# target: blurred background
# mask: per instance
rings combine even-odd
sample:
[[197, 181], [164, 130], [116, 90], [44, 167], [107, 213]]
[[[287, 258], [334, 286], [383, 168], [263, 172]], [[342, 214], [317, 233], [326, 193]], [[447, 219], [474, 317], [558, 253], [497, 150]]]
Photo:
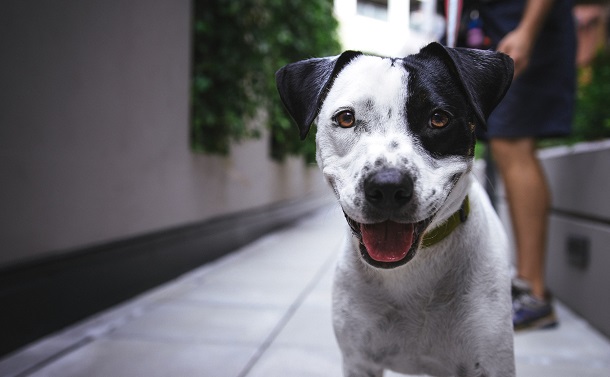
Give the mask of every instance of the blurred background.
[[[392, 0], [173, 0], [35, 1], [5, 0], [0, 5], [0, 178], [0, 357], [10, 351], [214, 259], [274, 229], [294, 221], [333, 200], [315, 164], [315, 128], [304, 143], [284, 111], [275, 90], [274, 72], [284, 64], [309, 57], [335, 55], [348, 48], [385, 56], [404, 56], [445, 35], [444, 2]], [[553, 236], [549, 278], [555, 293], [605, 334], [610, 336], [610, 299], [605, 289], [610, 283], [604, 270], [610, 266], [610, 205], [607, 199], [610, 144], [610, 59], [606, 49], [608, 8], [602, 4], [588, 4], [574, 8], [579, 27], [579, 94], [574, 137], [560, 142], [548, 141], [545, 164], [556, 195], [551, 230]], [[486, 48], [476, 12], [465, 5], [458, 40], [462, 46]], [[502, 190], [498, 189], [498, 206], [502, 211]]]

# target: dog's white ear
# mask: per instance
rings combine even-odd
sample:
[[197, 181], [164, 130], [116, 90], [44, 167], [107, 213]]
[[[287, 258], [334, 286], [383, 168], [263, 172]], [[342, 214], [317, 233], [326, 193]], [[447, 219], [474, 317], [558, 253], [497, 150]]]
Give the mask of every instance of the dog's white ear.
[[276, 85], [282, 101], [285, 107], [298, 126], [301, 139], [305, 139], [314, 120], [317, 116], [321, 106], [337, 74], [353, 59], [363, 53], [354, 51], [347, 51], [338, 56], [326, 58], [317, 58], [305, 60], [289, 64], [276, 71]]
[[461, 48], [448, 48], [438, 43], [431, 43], [420, 51], [421, 55], [432, 55], [445, 61], [453, 74], [457, 76], [462, 84], [471, 104], [475, 110], [480, 123], [486, 130], [486, 121], [490, 114], [503, 98], [510, 86], [513, 78], [514, 62], [508, 55], [499, 52]]

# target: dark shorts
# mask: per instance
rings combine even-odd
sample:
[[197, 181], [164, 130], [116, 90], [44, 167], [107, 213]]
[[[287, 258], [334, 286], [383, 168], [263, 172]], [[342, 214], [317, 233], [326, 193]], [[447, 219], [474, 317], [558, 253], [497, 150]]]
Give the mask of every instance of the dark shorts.
[[[539, 36], [526, 71], [513, 82], [504, 99], [488, 119], [488, 134], [482, 136], [492, 138], [514, 138], [529, 137], [540, 138], [566, 136], [571, 130], [574, 106], [576, 77], [575, 57], [576, 53], [576, 45], [575, 26], [572, 14], [572, 1], [557, 0]], [[500, 0], [482, 3], [480, 11], [486, 33], [492, 40], [495, 45], [509, 32], [515, 29], [520, 20], [526, 0]]]

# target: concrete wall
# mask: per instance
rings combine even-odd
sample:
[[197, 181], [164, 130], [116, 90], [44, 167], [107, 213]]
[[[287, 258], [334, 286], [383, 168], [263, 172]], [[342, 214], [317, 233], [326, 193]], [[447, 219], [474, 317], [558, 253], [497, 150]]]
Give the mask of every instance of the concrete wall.
[[86, 1], [77, 0], [33, 1], [10, 0], [0, 3], [0, 37], [2, 52], [0, 71], [0, 245], [0, 267], [84, 247], [149, 233], [305, 195], [327, 191], [317, 168], [306, 168], [300, 160], [293, 159], [282, 165], [268, 161], [267, 139], [236, 145], [230, 158], [212, 157], [194, 154], [189, 149], [189, 104], [191, 23], [191, 4], [189, 0], [120, 0]]

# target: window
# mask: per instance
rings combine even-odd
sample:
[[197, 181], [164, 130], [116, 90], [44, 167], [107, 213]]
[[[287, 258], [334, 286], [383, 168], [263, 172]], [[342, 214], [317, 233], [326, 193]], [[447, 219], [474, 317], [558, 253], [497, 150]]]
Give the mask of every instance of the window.
[[357, 0], [357, 13], [360, 15], [386, 21], [388, 20], [388, 0]]

